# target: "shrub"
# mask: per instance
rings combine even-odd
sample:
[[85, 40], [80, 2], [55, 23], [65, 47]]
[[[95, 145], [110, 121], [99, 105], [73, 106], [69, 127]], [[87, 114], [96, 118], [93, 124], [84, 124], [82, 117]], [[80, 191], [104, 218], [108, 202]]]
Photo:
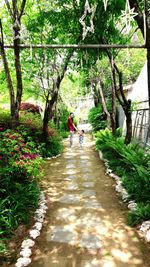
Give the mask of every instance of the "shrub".
[[42, 110], [40, 106], [30, 103], [21, 103], [20, 107], [20, 111], [21, 110], [34, 113], [38, 113], [39, 114], [41, 110]]
[[55, 135], [56, 136], [52, 136], [48, 138], [48, 140], [47, 144], [43, 143], [39, 146], [39, 150], [41, 155], [42, 155], [43, 158], [55, 156], [61, 153], [63, 149], [63, 146], [61, 142], [61, 138], [60, 137]]
[[69, 114], [68, 110], [64, 108], [64, 110], [62, 107], [60, 118], [59, 130], [62, 132], [67, 132], [68, 130], [68, 122], [67, 124], [68, 120]]
[[93, 128], [94, 132], [96, 132], [100, 130], [105, 128], [106, 126], [106, 119], [102, 111], [102, 107], [100, 106], [96, 106], [98, 107], [93, 107], [90, 111], [88, 117], [89, 122], [90, 122]]
[[68, 132], [66, 131], [62, 131], [61, 130], [60, 135], [62, 138], [67, 138], [68, 136]]
[[145, 205], [144, 205], [141, 203], [137, 205], [137, 209], [134, 211], [129, 212], [128, 221], [129, 225], [132, 226], [136, 226], [138, 224], [142, 223], [142, 221], [146, 220], [150, 220], [150, 203], [149, 203]]
[[8, 110], [0, 109], [0, 132], [5, 130], [5, 129], [9, 128], [11, 124], [11, 120], [10, 113]]
[[[101, 131], [96, 134], [97, 139], [96, 142], [96, 146], [98, 150], [102, 150], [105, 158], [109, 159], [109, 164], [113, 171], [115, 171], [120, 177], [121, 175], [122, 182], [124, 186], [129, 194], [131, 199], [133, 199], [138, 203], [142, 204], [142, 210], [144, 214], [144, 205], [150, 204], [150, 175], [149, 177], [150, 169], [150, 154], [145, 154], [144, 150], [136, 143], [132, 143], [126, 146], [122, 137], [117, 137], [113, 136], [111, 132], [107, 129]], [[139, 212], [130, 215], [131, 219], [136, 218], [136, 222], [138, 215], [140, 220], [141, 213]], [[118, 129], [116, 132], [118, 136]], [[146, 212], [145, 210], [145, 214], [147, 214]]]
[[0, 234], [3, 235], [10, 234], [12, 230], [18, 226], [18, 224], [22, 222], [27, 223], [30, 215], [30, 211], [37, 206], [39, 194], [39, 190], [37, 182], [37, 178], [39, 177], [39, 165], [41, 164], [41, 160], [38, 154], [33, 142], [25, 143], [23, 137], [17, 131], [8, 130], [0, 133], [0, 200], [0, 220], [1, 230]]
[[21, 119], [20, 117], [21, 125], [18, 127], [17, 128], [18, 130], [24, 138], [27, 143], [33, 142], [41, 155], [43, 158], [54, 156], [62, 152], [62, 148], [63, 148], [61, 141], [62, 141], [60, 136], [58, 135], [57, 131], [53, 128], [52, 127], [52, 123], [50, 123], [51, 127], [49, 125], [49, 129], [48, 132], [49, 136], [46, 144], [43, 139], [42, 125], [42, 121], [40, 115], [36, 114], [31, 114], [31, 113], [26, 115], [22, 114]]

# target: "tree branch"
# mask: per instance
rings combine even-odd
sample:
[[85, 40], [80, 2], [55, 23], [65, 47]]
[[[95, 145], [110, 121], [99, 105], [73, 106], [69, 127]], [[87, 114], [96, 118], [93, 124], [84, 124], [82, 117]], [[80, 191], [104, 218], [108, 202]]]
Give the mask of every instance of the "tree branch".
[[13, 20], [14, 20], [13, 15], [13, 13], [8, 0], [5, 0], [5, 3], [9, 12], [12, 19]]
[[25, 8], [26, 2], [26, 0], [22, 0], [22, 2], [19, 16], [19, 20], [20, 20], [23, 14]]
[[139, 6], [137, 0], [129, 0], [130, 7], [133, 8], [134, 8], [134, 13], [135, 11], [138, 15], [137, 14], [134, 18], [138, 25], [142, 33], [142, 34], [144, 38], [144, 19], [142, 11], [141, 11]]
[[1, 34], [0, 43], [1, 46], [4, 46], [4, 42], [3, 31], [2, 22], [0, 18], [0, 30]]
[[13, 0], [12, 2], [13, 6], [13, 21], [16, 22], [14, 21], [18, 20], [18, 11], [17, 4], [17, 0]]

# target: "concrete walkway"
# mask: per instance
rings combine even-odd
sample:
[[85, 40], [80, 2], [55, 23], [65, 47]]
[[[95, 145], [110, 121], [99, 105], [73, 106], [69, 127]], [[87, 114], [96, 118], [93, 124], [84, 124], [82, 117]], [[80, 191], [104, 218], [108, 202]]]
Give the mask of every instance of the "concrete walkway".
[[63, 155], [59, 158], [50, 160], [46, 165], [46, 178], [43, 182], [43, 186], [47, 189], [48, 203], [49, 208], [46, 219], [45, 226], [41, 235], [36, 242], [36, 247], [34, 252], [33, 261], [30, 267], [146, 267], [150, 266], [148, 260], [148, 248], [137, 236], [135, 231], [126, 225], [127, 211], [125, 206], [121, 203], [116, 195], [111, 178], [105, 175], [105, 168], [103, 164], [100, 160], [92, 142], [91, 137], [87, 135], [85, 139], [85, 144], [83, 149], [79, 148], [77, 136], [76, 135], [73, 149], [68, 147], [70, 141], [66, 140], [66, 147]]

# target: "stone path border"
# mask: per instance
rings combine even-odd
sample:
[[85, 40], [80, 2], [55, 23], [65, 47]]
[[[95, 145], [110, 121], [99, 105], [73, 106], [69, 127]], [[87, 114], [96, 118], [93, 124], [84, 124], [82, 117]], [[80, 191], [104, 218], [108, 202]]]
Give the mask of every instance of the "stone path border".
[[[127, 203], [128, 209], [132, 210], [133, 211], [137, 209], [137, 204], [134, 200], [128, 201], [127, 200], [129, 196], [128, 192], [126, 190], [122, 185], [122, 182], [120, 177], [113, 173], [113, 172], [109, 167], [109, 161], [103, 157], [103, 155], [102, 151], [98, 151], [100, 159], [103, 161], [106, 168], [106, 174], [108, 175], [115, 180], [116, 184], [115, 188], [116, 192], [120, 194], [123, 201], [123, 202]], [[150, 220], [146, 220], [148, 221], [144, 221], [138, 228], [138, 234], [144, 238], [146, 242], [150, 242]]]
[[[39, 236], [40, 236], [41, 229], [42, 229], [46, 212], [46, 211], [48, 208], [46, 204], [46, 200], [44, 192], [41, 191], [39, 201], [39, 206], [35, 212], [34, 217], [35, 223], [32, 227], [29, 232], [29, 237], [26, 237], [23, 241], [21, 245], [20, 256], [15, 264], [16, 267], [23, 267], [29, 265], [31, 262], [32, 249], [35, 244], [35, 242], [34, 240]], [[50, 158], [47, 158], [47, 160], [50, 160], [58, 157], [62, 155], [60, 154], [57, 155]]]

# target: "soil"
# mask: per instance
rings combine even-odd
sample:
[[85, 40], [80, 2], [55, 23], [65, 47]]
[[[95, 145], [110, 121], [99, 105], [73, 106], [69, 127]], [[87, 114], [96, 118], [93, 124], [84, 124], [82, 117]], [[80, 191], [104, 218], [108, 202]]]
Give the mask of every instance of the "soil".
[[103, 163], [99, 158], [98, 154], [95, 150], [94, 144], [90, 135], [85, 136], [85, 143], [82, 149], [79, 147], [77, 135], [75, 138], [73, 147], [69, 148], [69, 140], [65, 140], [65, 149], [63, 154], [59, 158], [46, 161], [46, 176], [43, 180], [42, 185], [45, 189], [47, 197], [48, 209], [44, 226], [40, 237], [37, 238], [32, 257], [33, 260], [29, 267], [120, 267], [146, 267], [150, 266], [149, 262], [150, 258], [150, 248], [137, 234], [136, 229], [130, 228], [127, 224], [127, 216], [128, 210], [117, 195], [114, 189], [114, 182], [109, 176], [105, 175], [105, 168]]

